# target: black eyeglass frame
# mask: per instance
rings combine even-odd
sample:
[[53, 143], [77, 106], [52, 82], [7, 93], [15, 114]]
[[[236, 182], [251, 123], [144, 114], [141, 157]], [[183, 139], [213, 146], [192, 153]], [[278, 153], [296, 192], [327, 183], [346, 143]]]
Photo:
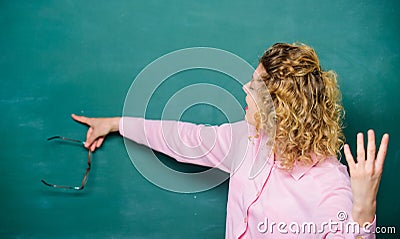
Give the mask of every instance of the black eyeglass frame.
[[[88, 166], [84, 175], [81, 186], [73, 186], [59, 185], [53, 184], [46, 182], [43, 178], [41, 181], [44, 185], [55, 188], [64, 189], [78, 190], [77, 191], [83, 190], [87, 182], [88, 177], [91, 167], [91, 162], [92, 154], [89, 148], [88, 150], [88, 163], [87, 161]], [[61, 136], [54, 136], [47, 139], [49, 141], [57, 139], [71, 142], [79, 143], [84, 145], [86, 143], [85, 142], [78, 140], [65, 137]]]

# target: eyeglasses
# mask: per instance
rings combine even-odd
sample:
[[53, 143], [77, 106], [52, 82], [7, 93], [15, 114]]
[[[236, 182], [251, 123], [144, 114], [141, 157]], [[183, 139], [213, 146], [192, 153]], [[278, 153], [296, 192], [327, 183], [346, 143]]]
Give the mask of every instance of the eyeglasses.
[[[88, 166], [84, 175], [81, 186], [69, 186], [61, 185], [51, 184], [42, 179], [41, 181], [44, 185], [55, 188], [60, 188], [76, 190], [81, 190], [85, 187], [91, 167], [91, 157], [92, 155], [90, 150], [88, 148], [88, 163], [87, 161]], [[55, 140], [62, 140], [76, 143], [83, 144], [84, 146], [85, 142], [78, 140], [68, 138], [60, 136], [54, 136], [47, 139], [48, 141]]]

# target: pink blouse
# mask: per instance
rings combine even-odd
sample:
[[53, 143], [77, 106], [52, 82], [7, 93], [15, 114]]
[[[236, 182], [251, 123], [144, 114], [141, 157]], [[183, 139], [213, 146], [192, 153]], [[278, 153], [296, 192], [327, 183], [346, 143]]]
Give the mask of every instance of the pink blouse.
[[375, 238], [375, 220], [369, 225], [364, 228], [358, 227], [351, 217], [352, 203], [352, 195], [349, 178], [346, 167], [334, 157], [327, 158], [322, 162], [307, 166], [297, 164], [291, 172], [283, 170], [275, 160], [273, 155], [269, 155], [266, 147], [262, 147], [265, 143], [267, 138], [264, 134], [257, 138], [251, 137], [256, 135], [255, 128], [244, 121], [218, 126], [209, 126], [173, 121], [145, 120], [141, 118], [123, 117], [120, 121], [119, 130], [121, 135], [133, 141], [175, 158], [177, 161], [211, 167], [216, 167], [230, 174], [229, 190], [227, 206], [226, 233], [226, 238]]

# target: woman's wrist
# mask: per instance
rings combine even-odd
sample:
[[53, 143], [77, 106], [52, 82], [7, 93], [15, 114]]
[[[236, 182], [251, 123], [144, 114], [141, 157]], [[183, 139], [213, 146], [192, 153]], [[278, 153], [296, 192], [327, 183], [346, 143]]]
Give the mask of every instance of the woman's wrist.
[[110, 118], [110, 132], [118, 132], [119, 130], [119, 123], [121, 119], [121, 117], [112, 117], [114, 118]]
[[368, 205], [364, 204], [363, 205], [355, 203], [353, 204], [352, 213], [353, 220], [359, 224], [361, 226], [362, 226], [366, 223], [370, 223], [374, 221], [376, 210], [376, 202], [371, 202], [373, 203], [368, 203]]

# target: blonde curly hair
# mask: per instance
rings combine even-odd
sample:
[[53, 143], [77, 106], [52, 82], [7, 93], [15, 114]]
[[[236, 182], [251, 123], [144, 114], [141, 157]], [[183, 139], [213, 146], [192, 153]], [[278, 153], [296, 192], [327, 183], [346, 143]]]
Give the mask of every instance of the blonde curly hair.
[[268, 49], [260, 59], [259, 62], [266, 70], [265, 74], [260, 76], [266, 87], [266, 92], [259, 92], [260, 100], [264, 108], [255, 115], [257, 129], [271, 130], [271, 126], [276, 122], [276, 132], [266, 132], [274, 136], [273, 151], [281, 161], [281, 166], [287, 169], [292, 169], [295, 163], [308, 164], [313, 164], [312, 154], [316, 155], [319, 161], [328, 156], [338, 156], [344, 143], [344, 136], [342, 132], [342, 122], [344, 111], [341, 102], [341, 95], [338, 85], [335, 72], [321, 70], [319, 60], [313, 48], [300, 43], [289, 44], [283, 43], [277, 43]]

